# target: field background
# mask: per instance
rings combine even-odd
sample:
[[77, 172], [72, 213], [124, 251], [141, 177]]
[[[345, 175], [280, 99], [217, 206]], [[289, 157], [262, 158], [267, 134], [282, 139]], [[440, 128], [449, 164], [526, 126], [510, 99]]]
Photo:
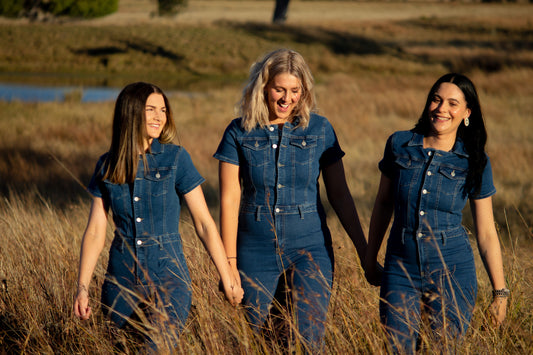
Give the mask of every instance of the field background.
[[[110, 137], [113, 102], [81, 103], [79, 97], [84, 85], [121, 87], [135, 80], [153, 81], [169, 94], [179, 132], [178, 143], [186, 147], [207, 182], [203, 185], [213, 216], [218, 220], [217, 162], [212, 157], [226, 125], [234, 116], [234, 107], [251, 63], [267, 51], [288, 46], [304, 54], [315, 75], [320, 113], [330, 118], [346, 155], [344, 159], [348, 181], [366, 231], [380, 175], [377, 166], [387, 137], [396, 130], [412, 128], [422, 110], [429, 87], [440, 75], [453, 70], [467, 74], [478, 86], [489, 136], [488, 145], [498, 192], [494, 198], [494, 210], [503, 251], [507, 283], [512, 292], [506, 323], [497, 331], [488, 326], [486, 309], [491, 301], [491, 287], [472, 238], [478, 269], [479, 293], [472, 326], [457, 352], [468, 354], [533, 354], [533, 44], [533, 4], [485, 4], [466, 2], [409, 2], [293, 1], [286, 26], [270, 25], [273, 1], [189, 1], [189, 8], [174, 18], [154, 18], [155, 2], [146, 0], [121, 0], [119, 12], [105, 18], [86, 21], [61, 19], [45, 23], [0, 19], [0, 82], [79, 86], [64, 102], [34, 103], [0, 102], [0, 324], [0, 354], [50, 354], [135, 352], [134, 340], [105, 326], [97, 303], [107, 261], [107, 247], [102, 255], [90, 289], [95, 315], [85, 323], [74, 318], [71, 310], [76, 284], [79, 248], [91, 198], [84, 190], [99, 155], [107, 150]], [[250, 333], [240, 312], [225, 304], [217, 288], [217, 276], [184, 211], [181, 227], [194, 286], [194, 308], [188, 325], [179, 340], [178, 353], [207, 354], [260, 354], [268, 351], [265, 340]], [[378, 289], [366, 284], [354, 250], [333, 213], [328, 209], [336, 256], [336, 274], [326, 336], [327, 354], [386, 353], [377, 310]], [[423, 353], [440, 353], [424, 340]], [[464, 223], [472, 231], [471, 218], [466, 210]], [[108, 228], [108, 245], [112, 235], [112, 225]], [[282, 353], [275, 345], [269, 352]]]

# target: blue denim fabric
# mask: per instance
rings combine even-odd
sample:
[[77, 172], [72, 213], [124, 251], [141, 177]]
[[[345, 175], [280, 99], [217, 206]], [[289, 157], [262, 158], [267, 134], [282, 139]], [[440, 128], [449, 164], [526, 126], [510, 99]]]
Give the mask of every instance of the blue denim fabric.
[[324, 325], [330, 296], [334, 264], [330, 233], [326, 224], [326, 216], [320, 201], [318, 180], [321, 169], [341, 159], [343, 155], [331, 124], [322, 116], [312, 114], [307, 129], [296, 128], [297, 122], [286, 123], [281, 129], [274, 125], [246, 132], [241, 126], [241, 119], [234, 120], [228, 127], [214, 156], [221, 161], [239, 165], [243, 189], [237, 239], [238, 267], [242, 274], [243, 287], [245, 292], [243, 303], [248, 309], [249, 318], [255, 329], [259, 330], [265, 321], [280, 277], [287, 270], [294, 270], [293, 278], [289, 283], [295, 293], [294, 304], [299, 331], [311, 346], [320, 346], [324, 333]]
[[191, 291], [189, 274], [183, 253], [179, 230], [180, 206], [181, 196], [191, 191], [204, 181], [194, 166], [187, 151], [181, 147], [170, 144], [162, 145], [154, 138], [151, 148], [151, 152], [147, 154], [148, 171], [145, 175], [143, 162], [140, 158], [136, 179], [133, 184], [114, 184], [102, 179], [107, 153], [100, 158], [88, 189], [94, 196], [103, 198], [105, 204], [111, 209], [115, 226], [115, 236], [110, 249], [108, 267], [102, 291], [102, 300], [104, 311], [118, 327], [123, 327], [139, 307], [148, 304], [156, 304], [158, 310], [147, 310], [154, 322], [162, 309], [166, 309], [169, 317], [168, 322], [179, 328], [185, 324], [191, 303]]
[[465, 190], [465, 183], [468, 170], [468, 156], [460, 139], [450, 152], [423, 148], [423, 136], [409, 131], [394, 133], [388, 140], [383, 159], [379, 165], [382, 172], [394, 182], [394, 219], [388, 242], [381, 291], [380, 311], [382, 323], [386, 326], [393, 349], [409, 352], [414, 352], [419, 331], [421, 305], [429, 313], [431, 326], [434, 331], [450, 338], [465, 334], [470, 321], [477, 291], [477, 284], [474, 260], [468, 236], [462, 225], [462, 213], [468, 198], [477, 199], [489, 197], [495, 193], [489, 159], [483, 174], [481, 189], [477, 195]]

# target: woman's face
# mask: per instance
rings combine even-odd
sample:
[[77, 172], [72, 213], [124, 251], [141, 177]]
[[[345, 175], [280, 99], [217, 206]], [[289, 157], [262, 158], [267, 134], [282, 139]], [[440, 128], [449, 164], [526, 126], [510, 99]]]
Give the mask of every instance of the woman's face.
[[471, 111], [467, 107], [467, 103], [463, 93], [458, 86], [452, 83], [443, 82], [439, 87], [431, 99], [429, 107], [429, 118], [433, 133], [438, 135], [447, 134], [456, 134], [458, 128], [462, 121], [469, 116]]
[[269, 115], [269, 120], [273, 123], [282, 123], [291, 118], [293, 111], [296, 107], [300, 99], [302, 90], [300, 80], [292, 74], [286, 73], [282, 73], [277, 75], [268, 83], [266, 87]]
[[145, 146], [146, 149], [149, 146], [154, 138], [159, 138], [160, 135], [167, 121], [165, 99], [164, 101], [163, 95], [156, 93], [152, 93], [147, 99], [145, 106], [146, 125]]

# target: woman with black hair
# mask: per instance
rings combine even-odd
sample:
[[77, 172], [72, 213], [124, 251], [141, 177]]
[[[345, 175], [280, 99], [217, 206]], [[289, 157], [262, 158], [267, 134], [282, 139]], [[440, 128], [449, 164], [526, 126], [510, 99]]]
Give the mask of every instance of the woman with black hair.
[[[462, 212], [468, 198], [471, 208], [479, 250], [493, 287], [493, 301], [490, 309], [494, 324], [499, 325], [505, 318], [509, 291], [505, 286], [500, 246], [493, 216], [492, 196], [496, 191], [493, 184], [491, 164], [485, 152], [486, 132], [476, 89], [471, 81], [463, 75], [451, 73], [441, 77], [430, 90], [424, 110], [413, 130], [396, 132], [388, 139], [383, 158], [379, 164], [382, 175], [370, 223], [369, 242], [365, 262], [366, 277], [373, 285], [381, 282], [380, 315], [390, 344], [395, 352], [415, 353], [420, 331], [421, 314], [426, 312], [435, 339], [445, 350], [451, 346], [449, 340], [464, 335], [470, 322], [477, 292], [476, 272], [472, 250], [467, 233], [462, 224]], [[384, 270], [382, 276], [375, 266], [378, 252], [393, 213], [394, 218], [387, 244]]]

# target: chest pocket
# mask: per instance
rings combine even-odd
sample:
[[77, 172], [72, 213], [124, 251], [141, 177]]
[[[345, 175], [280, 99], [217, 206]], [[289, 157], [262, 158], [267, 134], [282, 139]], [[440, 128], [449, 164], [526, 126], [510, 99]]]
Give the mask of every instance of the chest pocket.
[[441, 166], [439, 169], [439, 176], [441, 177], [440, 190], [443, 194], [450, 195], [455, 195], [462, 191], [466, 182], [467, 170], [458, 169], [453, 167], [445, 166]]
[[294, 137], [290, 138], [289, 143], [294, 161], [298, 165], [307, 165], [315, 159], [317, 144], [318, 140], [316, 136], [303, 136], [301, 137]]
[[400, 156], [394, 161], [398, 168], [398, 186], [410, 186], [414, 184], [417, 184], [421, 174], [424, 162], [412, 159], [413, 158]]
[[109, 197], [109, 201], [105, 201], [110, 205], [111, 209], [115, 215], [124, 215], [126, 216], [130, 214], [129, 208], [131, 199], [130, 194], [130, 188], [128, 184], [115, 184], [108, 181], [104, 180], [106, 190]]
[[153, 196], [160, 196], [169, 192], [170, 188], [172, 184], [172, 169], [167, 167], [162, 167], [164, 168], [151, 169], [145, 177], [147, 185], [147, 192]]
[[268, 138], [261, 137], [261, 138], [246, 139], [242, 142], [243, 154], [245, 158], [249, 165], [254, 166], [261, 166], [265, 165], [268, 161], [268, 155], [271, 149], [273, 149], [270, 144]]

